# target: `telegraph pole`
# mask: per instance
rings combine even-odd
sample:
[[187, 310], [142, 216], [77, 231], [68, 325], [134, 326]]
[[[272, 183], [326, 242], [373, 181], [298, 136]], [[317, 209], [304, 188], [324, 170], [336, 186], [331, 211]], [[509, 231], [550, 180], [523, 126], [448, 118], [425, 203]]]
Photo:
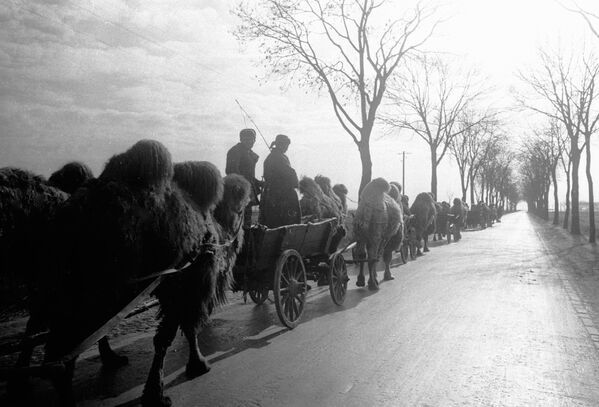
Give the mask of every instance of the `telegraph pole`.
[[405, 159], [406, 154], [411, 154], [408, 152], [404, 151], [403, 150], [401, 154], [402, 158], [402, 187], [403, 189], [402, 194], [406, 194], [405, 175]]

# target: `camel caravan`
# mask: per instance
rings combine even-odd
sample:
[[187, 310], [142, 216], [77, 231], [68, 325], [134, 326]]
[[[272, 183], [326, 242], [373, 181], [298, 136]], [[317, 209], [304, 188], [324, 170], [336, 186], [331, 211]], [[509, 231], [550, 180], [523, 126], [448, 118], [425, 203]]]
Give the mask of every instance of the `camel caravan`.
[[[284, 229], [296, 224], [311, 225], [335, 217], [338, 227], [326, 242], [326, 255], [334, 259], [335, 270], [344, 269], [346, 261], [360, 265], [355, 285], [378, 291], [377, 262], [382, 257], [384, 264], [383, 280], [392, 280], [391, 265], [394, 253], [408, 251], [412, 259], [428, 250], [429, 236], [441, 237], [451, 235], [459, 241], [461, 228], [477, 226], [486, 227], [502, 217], [499, 211], [482, 203], [470, 209], [458, 198], [451, 205], [436, 202], [430, 193], [419, 193], [410, 207], [408, 197], [401, 193], [401, 185], [381, 178], [374, 179], [362, 189], [356, 211], [348, 211], [348, 188], [322, 175], [297, 177], [284, 153], [291, 142], [286, 136], [278, 137], [265, 164], [265, 180], [260, 182], [253, 177], [257, 155], [249, 154], [256, 134], [245, 130], [240, 134], [241, 146], [229, 153], [225, 177], [211, 162], [197, 161], [174, 163], [167, 148], [157, 141], [143, 140], [109, 159], [99, 176], [95, 178], [87, 166], [78, 162], [69, 163], [46, 180], [27, 171], [14, 168], [0, 168], [0, 284], [25, 290], [29, 317], [15, 368], [1, 378], [8, 380], [8, 389], [18, 394], [23, 391], [35, 344], [45, 343], [44, 374], [53, 380], [61, 405], [74, 405], [71, 383], [78, 354], [98, 342], [101, 363], [113, 369], [128, 363], [127, 358], [113, 351], [106, 336], [116, 316], [124, 316], [139, 298], [153, 296], [159, 302], [158, 325], [154, 338], [155, 353], [141, 399], [143, 406], [169, 406], [171, 401], [163, 393], [163, 367], [167, 351], [180, 328], [189, 343], [189, 357], [185, 373], [191, 378], [207, 373], [211, 367], [199, 349], [198, 334], [216, 308], [223, 303], [234, 284], [234, 268], [243, 251], [248, 232], [257, 228]], [[258, 220], [252, 218], [252, 206], [260, 209]], [[344, 260], [343, 251], [352, 247], [350, 258]], [[283, 303], [294, 312], [295, 302]], [[280, 195], [286, 187], [293, 195]], [[366, 282], [364, 273], [365, 265], [370, 273]], [[346, 275], [340, 284], [346, 286], [349, 279]]]

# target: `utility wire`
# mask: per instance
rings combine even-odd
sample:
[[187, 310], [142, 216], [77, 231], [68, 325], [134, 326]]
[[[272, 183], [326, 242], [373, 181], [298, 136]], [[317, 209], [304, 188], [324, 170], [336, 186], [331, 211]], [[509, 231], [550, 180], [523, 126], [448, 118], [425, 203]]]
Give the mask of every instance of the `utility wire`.
[[237, 99], [235, 99], [235, 101], [240, 108], [242, 112], [246, 115], [251, 122], [256, 128], [258, 132], [263, 140], [267, 148], [270, 149], [270, 145], [266, 140], [263, 134], [255, 122], [249, 114], [245, 110]]

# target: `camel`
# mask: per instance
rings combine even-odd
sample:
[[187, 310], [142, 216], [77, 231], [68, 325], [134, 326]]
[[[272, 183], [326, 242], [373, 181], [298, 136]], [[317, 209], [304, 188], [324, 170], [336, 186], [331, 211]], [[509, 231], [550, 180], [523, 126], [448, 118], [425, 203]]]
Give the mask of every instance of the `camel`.
[[[378, 290], [379, 286], [376, 274], [376, 264], [387, 243], [397, 232], [400, 226], [401, 218], [401, 210], [398, 204], [387, 193], [391, 187], [384, 178], [376, 178], [367, 184], [362, 191], [353, 224], [353, 229], [357, 244], [355, 252], [360, 260], [364, 260], [368, 263], [369, 275], [368, 286], [369, 290]], [[365, 286], [364, 265], [362, 261], [356, 285]]]
[[324, 193], [321, 188], [311, 177], [303, 176], [299, 183], [299, 189], [302, 196], [300, 200], [300, 206], [303, 217], [309, 216], [309, 220], [318, 220], [335, 217], [341, 218], [342, 212], [340, 208], [333, 199], [326, 195]]
[[417, 246], [417, 255], [422, 255], [420, 244], [422, 240], [424, 241], [423, 250], [424, 252], [428, 252], [428, 235], [435, 233], [435, 219], [437, 214], [434, 200], [430, 193], [423, 192], [417, 195], [410, 209], [410, 213], [415, 216], [411, 225], [414, 229], [414, 234]]

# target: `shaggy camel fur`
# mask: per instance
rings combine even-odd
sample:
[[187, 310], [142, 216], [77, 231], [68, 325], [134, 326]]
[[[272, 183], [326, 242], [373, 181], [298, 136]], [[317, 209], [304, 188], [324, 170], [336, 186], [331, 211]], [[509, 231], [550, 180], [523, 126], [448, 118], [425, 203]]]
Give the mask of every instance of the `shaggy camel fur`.
[[[5, 301], [17, 301], [27, 296], [27, 306], [31, 315], [26, 328], [25, 335], [38, 334], [44, 327], [44, 308], [41, 296], [43, 286], [40, 282], [46, 272], [46, 262], [52, 251], [47, 250], [48, 231], [55, 212], [68, 198], [67, 194], [51, 186], [41, 177], [26, 171], [14, 168], [1, 168], [0, 173], [0, 270], [3, 280], [13, 282], [1, 295]], [[29, 365], [33, 348], [23, 341], [23, 348], [14, 367], [21, 368]], [[24, 390], [25, 381], [16, 377], [8, 383], [9, 392], [17, 394]]]
[[80, 162], [71, 162], [66, 164], [60, 169], [53, 173], [48, 180], [48, 183], [52, 186], [70, 194], [74, 193], [77, 189], [87, 181], [93, 178], [93, 174], [90, 168], [86, 165]]
[[299, 183], [299, 188], [301, 196], [300, 205], [302, 216], [311, 216], [310, 220], [317, 220], [335, 217], [341, 217], [341, 211], [333, 199], [324, 194], [320, 186], [310, 177], [304, 176]]
[[49, 223], [57, 209], [65, 202], [68, 197], [66, 193], [48, 185], [44, 179], [29, 172], [14, 168], [1, 168], [0, 173], [0, 262], [2, 273], [12, 273], [11, 279], [27, 287], [30, 291], [34, 282], [38, 280], [38, 275], [44, 263], [40, 263], [43, 257], [36, 255], [44, 245], [44, 239]]
[[384, 280], [393, 280], [394, 278], [391, 274], [390, 267], [392, 256], [395, 251], [399, 250], [403, 243], [405, 230], [403, 209], [400, 202], [401, 195], [397, 187], [391, 182], [389, 193], [389, 196], [396, 202], [400, 212], [399, 219], [399, 225], [397, 231], [387, 242], [383, 251], [383, 260], [385, 265]]
[[[369, 273], [368, 288], [372, 290], [378, 289], [378, 281], [376, 275], [376, 264], [388, 241], [397, 233], [401, 220], [401, 210], [399, 206], [387, 193], [390, 188], [389, 183], [384, 178], [376, 178], [365, 186], [361, 194], [353, 225], [354, 234], [357, 242], [356, 251], [358, 258], [368, 262]], [[364, 286], [364, 264], [361, 262], [357, 286]]]
[[423, 192], [417, 195], [410, 209], [411, 214], [414, 215], [412, 226], [414, 227], [415, 240], [418, 247], [417, 251], [417, 255], [422, 255], [420, 248], [420, 242], [424, 240], [424, 252], [428, 252], [428, 236], [434, 233], [435, 229], [435, 219], [437, 214], [435, 204], [431, 194]]
[[[80, 163], [69, 163], [53, 174], [48, 182], [25, 171], [13, 169], [0, 169], [0, 214], [0, 229], [5, 230], [10, 223], [11, 233], [0, 233], [3, 237], [0, 247], [7, 252], [0, 256], [3, 261], [14, 265], [2, 266], [3, 270], [17, 270], [20, 274], [17, 278], [22, 279], [27, 286], [29, 317], [25, 332], [25, 337], [38, 333], [47, 328], [49, 304], [53, 301], [52, 281], [54, 277], [52, 268], [47, 267], [47, 259], [54, 257], [49, 243], [53, 238], [50, 231], [55, 213], [68, 197], [68, 193], [72, 192], [93, 176], [89, 168]], [[127, 363], [127, 357], [115, 355], [110, 346], [106, 337], [99, 341], [100, 356], [105, 367], [117, 367]], [[33, 349], [29, 342], [25, 341], [21, 344], [22, 350], [14, 367], [21, 368], [29, 365]], [[16, 379], [9, 383], [9, 390], [18, 391], [25, 383]]]
[[348, 191], [347, 187], [343, 184], [336, 184], [332, 187], [333, 191], [337, 196], [340, 200], [342, 205], [342, 213], [347, 216], [347, 197]]
[[[59, 254], [55, 262], [57, 276], [49, 326], [50, 331], [46, 347], [46, 360], [50, 362], [61, 358], [92, 332], [100, 327], [149, 284], [149, 280], [135, 282], [135, 279], [183, 264], [197, 253], [208, 230], [206, 215], [197, 210], [195, 206], [187, 202], [179, 188], [171, 185], [173, 167], [168, 149], [156, 141], [144, 140], [137, 143], [127, 151], [111, 158], [99, 178], [88, 182], [75, 193], [57, 213], [54, 239], [55, 245], [54, 252]], [[63, 404], [72, 404], [71, 383], [74, 366], [74, 359], [68, 362], [66, 374], [55, 383]], [[220, 198], [219, 191], [210, 191], [211, 206]]]
[[[190, 350], [186, 373], [188, 377], [197, 377], [210, 371], [209, 363], [202, 355], [199, 349], [197, 338], [200, 327], [205, 323], [215, 307], [226, 301], [225, 292], [232, 285], [233, 268], [237, 255], [243, 245], [243, 225], [244, 209], [249, 202], [251, 186], [245, 178], [239, 175], [231, 174], [224, 178], [224, 197], [212, 213], [208, 212], [209, 227], [199, 254], [186, 270], [165, 280], [154, 292], [160, 302], [162, 318], [154, 338], [155, 354], [143, 394], [142, 401], [143, 406], [170, 406], [170, 399], [163, 395], [163, 367], [167, 349], [172, 342], [179, 327], [187, 338]], [[203, 184], [213, 183], [216, 169], [212, 164], [204, 162], [189, 162], [175, 165], [175, 182], [191, 196], [204, 201], [205, 195], [197, 194], [198, 190], [203, 188]]]
[[333, 201], [337, 207], [338, 211], [343, 214], [343, 205], [341, 200], [333, 190], [331, 186], [331, 181], [329, 178], [322, 175], [317, 175], [314, 180], [320, 187], [325, 196], [329, 197]]

